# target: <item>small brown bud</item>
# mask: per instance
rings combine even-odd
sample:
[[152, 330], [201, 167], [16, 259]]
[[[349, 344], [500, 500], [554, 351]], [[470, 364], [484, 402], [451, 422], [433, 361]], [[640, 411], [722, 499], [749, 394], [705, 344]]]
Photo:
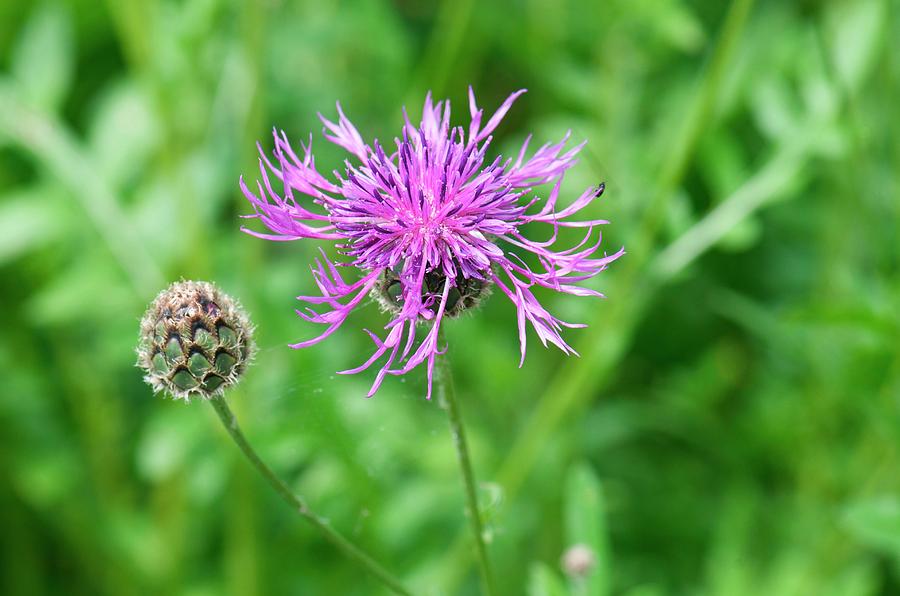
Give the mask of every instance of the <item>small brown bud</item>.
[[561, 560], [561, 565], [564, 571], [568, 576], [576, 578], [583, 578], [590, 574], [596, 564], [596, 557], [594, 552], [589, 546], [582, 544], [576, 544], [569, 547], [563, 554]]

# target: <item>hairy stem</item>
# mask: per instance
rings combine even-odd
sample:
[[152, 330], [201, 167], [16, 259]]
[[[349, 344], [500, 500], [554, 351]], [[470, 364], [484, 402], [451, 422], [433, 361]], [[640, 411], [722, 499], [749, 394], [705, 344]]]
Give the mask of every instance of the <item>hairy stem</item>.
[[[495, 593], [493, 576], [485, 542], [483, 525], [478, 504], [476, 483], [470, 459], [465, 431], [455, 391], [449, 359], [446, 354], [438, 360], [438, 385], [440, 404], [446, 410], [455, 447], [465, 490], [466, 502], [466, 512], [475, 543], [477, 558], [480, 570], [484, 593], [490, 596]], [[445, 343], [442, 332], [440, 338], [441, 343]]]
[[290, 489], [260, 458], [256, 452], [249, 444], [241, 430], [233, 413], [222, 396], [217, 396], [209, 400], [230, 436], [250, 462], [288, 504], [346, 556], [379, 580], [394, 593], [408, 596], [412, 594], [393, 576], [368, 555], [332, 528], [327, 521], [312, 512], [304, 500], [295, 494]]

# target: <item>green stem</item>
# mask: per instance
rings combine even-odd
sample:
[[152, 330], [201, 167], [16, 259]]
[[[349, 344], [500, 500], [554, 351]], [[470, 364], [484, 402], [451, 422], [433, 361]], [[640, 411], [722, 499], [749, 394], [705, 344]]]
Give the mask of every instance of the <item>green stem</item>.
[[260, 458], [247, 441], [239, 426], [235, 417], [222, 396], [217, 396], [209, 400], [228, 433], [246, 457], [282, 498], [286, 502], [306, 520], [322, 533], [324, 537], [341, 551], [345, 555], [381, 581], [384, 585], [397, 594], [410, 596], [411, 592], [403, 586], [399, 580], [394, 577], [368, 555], [330, 527], [327, 521], [312, 512], [304, 500], [292, 492], [289, 488]]
[[[449, 358], [445, 355], [439, 359], [438, 370], [438, 385], [440, 404], [446, 410], [455, 447], [466, 494], [466, 511], [475, 543], [484, 593], [489, 596], [495, 593], [494, 582], [485, 542], [483, 525], [478, 504], [476, 483], [471, 463], [465, 431], [454, 386]], [[440, 342], [445, 343], [442, 331], [440, 331]]]

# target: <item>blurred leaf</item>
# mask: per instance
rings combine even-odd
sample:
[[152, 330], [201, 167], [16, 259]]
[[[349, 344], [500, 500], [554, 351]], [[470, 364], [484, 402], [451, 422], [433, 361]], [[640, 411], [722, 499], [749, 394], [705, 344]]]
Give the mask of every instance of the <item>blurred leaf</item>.
[[740, 186], [750, 173], [750, 166], [746, 148], [726, 129], [719, 129], [709, 135], [707, 139], [699, 148], [702, 161], [704, 177], [708, 182], [715, 200], [721, 200]]
[[116, 259], [119, 265], [128, 275], [138, 294], [155, 292], [161, 284], [162, 274], [154, 259], [137, 239], [128, 217], [123, 211], [116, 197], [101, 178], [96, 176], [91, 162], [84, 154], [81, 144], [70, 129], [60, 119], [25, 105], [15, 93], [0, 84], [0, 131], [6, 132], [26, 150], [34, 154], [42, 165], [47, 167], [80, 201], [89, 219]]
[[70, 450], [55, 450], [47, 448], [38, 451], [27, 452], [19, 449], [19, 458], [10, 471], [10, 480], [15, 486], [21, 498], [37, 509], [52, 509], [68, 499], [73, 499], [73, 491], [79, 488], [83, 478], [78, 474], [82, 463], [77, 453]]
[[804, 181], [803, 171], [809, 160], [805, 139], [799, 139], [800, 145], [791, 144], [779, 148], [772, 158], [739, 188], [721, 202], [701, 220], [662, 251], [657, 258], [657, 267], [664, 276], [674, 275], [689, 264], [711, 246], [717, 243], [739, 223], [769, 202], [790, 197]]
[[896, 557], [900, 557], [900, 499], [886, 496], [875, 499], [856, 502], [845, 509], [842, 520], [843, 525], [852, 536], [865, 546], [890, 554]]
[[758, 590], [754, 583], [757, 570], [750, 557], [749, 537], [753, 535], [757, 507], [752, 487], [743, 487], [724, 497], [723, 508], [716, 513], [716, 521], [711, 548], [706, 560], [707, 574], [706, 585], [711, 596], [742, 596], [755, 594]]
[[821, 579], [813, 576], [811, 572], [815, 567], [815, 549], [811, 549], [805, 544], [787, 546], [775, 554], [774, 559], [771, 563], [762, 586], [758, 589], [758, 593], [780, 596], [793, 596], [797, 594], [820, 593], [812, 587]]
[[538, 562], [533, 564], [530, 569], [528, 587], [528, 596], [566, 596], [569, 594], [562, 579], [551, 569], [543, 563]]
[[745, 251], [755, 245], [762, 235], [763, 227], [758, 216], [753, 215], [749, 215], [739, 222], [730, 230], [724, 234], [716, 246], [722, 249], [735, 252]]
[[886, 19], [884, 13], [885, 2], [870, 0], [857, 0], [828, 3], [828, 17], [831, 57], [841, 81], [848, 89], [855, 90], [873, 68]]
[[135, 225], [141, 233], [142, 238], [146, 238], [145, 244], [148, 252], [153, 255], [157, 262], [164, 264], [169, 263], [176, 257], [185, 253], [190, 245], [191, 238], [187, 232], [182, 213], [184, 206], [179, 203], [178, 185], [168, 176], [159, 175], [155, 176], [143, 175], [141, 184], [134, 192], [135, 196], [134, 217]]
[[152, 110], [150, 104], [138, 86], [126, 83], [112, 86], [104, 92], [99, 100], [96, 113], [89, 131], [89, 147], [99, 168], [112, 186], [116, 187], [145, 170], [147, 160], [160, 139], [160, 124]]
[[142, 478], [157, 483], [170, 476], [183, 466], [187, 456], [195, 450], [201, 438], [205, 437], [204, 428], [208, 421], [195, 410], [182, 403], [167, 404], [159, 408], [150, 418], [144, 428], [138, 444], [137, 469]]
[[841, 95], [837, 86], [830, 75], [827, 58], [821, 49], [821, 45], [813, 32], [809, 31], [800, 39], [803, 41], [802, 52], [798, 55], [795, 68], [798, 72], [798, 77], [800, 85], [800, 94], [805, 105], [807, 119], [819, 123], [834, 121], [840, 107]]
[[668, 237], [673, 238], [678, 237], [689, 229], [696, 223], [696, 217], [692, 212], [690, 197], [681, 189], [674, 194], [670, 200], [670, 204], [666, 214], [666, 222]]
[[630, 589], [623, 593], [623, 596], [662, 596], [667, 593], [658, 586], [650, 584], [651, 585], [641, 585]]
[[880, 593], [879, 586], [878, 570], [876, 564], [870, 561], [860, 561], [838, 574], [834, 580], [829, 582], [828, 588], [822, 596], [868, 596]]
[[111, 519], [109, 539], [120, 559], [128, 562], [131, 573], [138, 572], [146, 576], [160, 576], [164, 570], [165, 560], [173, 551], [164, 542], [164, 529], [153, 523], [154, 519], [136, 512], [114, 511], [109, 513]]
[[66, 220], [58, 217], [59, 213], [48, 196], [52, 191], [43, 186], [22, 192], [7, 195], [0, 200], [0, 266], [57, 239], [65, 228]]
[[685, 3], [675, 0], [643, 0], [628, 4], [639, 17], [641, 26], [651, 29], [654, 36], [680, 50], [686, 52], [697, 51], [705, 39], [705, 33], [701, 24]]
[[795, 134], [798, 127], [798, 115], [799, 107], [797, 98], [790, 93], [790, 81], [780, 76], [770, 78], [753, 88], [751, 98], [757, 123], [764, 134], [771, 139], [783, 139]]
[[[42, 325], [53, 325], [65, 323], [79, 323], [83, 326], [86, 321], [102, 320], [111, 313], [133, 312], [132, 318], [136, 321], [140, 314], [135, 307], [134, 296], [121, 281], [108, 258], [93, 251], [91, 245], [82, 245], [69, 269], [48, 280], [44, 287], [30, 297], [26, 310], [32, 322]], [[123, 319], [117, 318], [105, 324], [122, 328]]]
[[[610, 585], [610, 567], [605, 516], [605, 506], [600, 482], [587, 464], [581, 463], [573, 466], [570, 470], [565, 483], [564, 505], [566, 546], [583, 545], [589, 548], [594, 556], [594, 566], [583, 579], [584, 591], [578, 592], [592, 596], [602, 596], [608, 593]], [[582, 585], [582, 578], [576, 578], [569, 580], [574, 584]]]
[[46, 2], [36, 7], [19, 36], [18, 41], [12, 52], [11, 70], [16, 81], [22, 98], [34, 105], [53, 112], [59, 108], [69, 89], [73, 74], [75, 54], [71, 27], [69, 17], [60, 3]]

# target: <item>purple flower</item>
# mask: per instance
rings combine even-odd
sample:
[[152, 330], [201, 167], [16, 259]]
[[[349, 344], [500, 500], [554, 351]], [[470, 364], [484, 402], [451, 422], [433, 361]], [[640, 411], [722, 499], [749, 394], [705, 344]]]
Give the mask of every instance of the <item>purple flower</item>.
[[[326, 138], [349, 152], [355, 159], [345, 161], [345, 172], [329, 180], [316, 170], [310, 139], [299, 158], [283, 133], [274, 132], [274, 163], [259, 146], [262, 181], [254, 194], [241, 179], [241, 188], [256, 213], [244, 217], [258, 218], [272, 233], [246, 232], [264, 239], [280, 241], [308, 238], [339, 241], [338, 248], [349, 262], [336, 264], [323, 255], [312, 271], [321, 296], [301, 296], [297, 299], [320, 308], [296, 310], [302, 319], [327, 326], [319, 336], [290, 346], [300, 348], [312, 345], [333, 334], [367, 296], [374, 296], [393, 316], [383, 338], [367, 330], [376, 348], [370, 358], [358, 367], [341, 373], [359, 373], [387, 355], [368, 394], [375, 394], [386, 374], [401, 375], [426, 362], [429, 400], [435, 358], [444, 352], [438, 345], [441, 322], [473, 306], [493, 284], [510, 299], [517, 311], [522, 366], [526, 350], [526, 324], [530, 324], [543, 344], [553, 343], [566, 353], [576, 353], [561, 337], [561, 327], [584, 327], [558, 320], [539, 303], [531, 290], [535, 285], [578, 296], [603, 296], [598, 292], [574, 284], [596, 276], [625, 251], [599, 256], [600, 234], [592, 241], [594, 227], [608, 222], [596, 219], [570, 220], [603, 192], [603, 184], [588, 189], [567, 207], [557, 207], [562, 177], [574, 164], [583, 143], [565, 151], [569, 133], [558, 143], [544, 145], [527, 159], [528, 137], [515, 160], [498, 157], [484, 165], [492, 134], [523, 89], [509, 96], [485, 124], [471, 88], [469, 92], [470, 123], [467, 134], [462, 127], [450, 127], [450, 101], [434, 103], [427, 95], [420, 126], [413, 126], [404, 110], [405, 125], [390, 154], [376, 140], [369, 146], [337, 104], [338, 123], [322, 118]], [[553, 251], [560, 227], [584, 228], [584, 239], [574, 247]], [[550, 239], [535, 241], [523, 236], [523, 225], [541, 223], [549, 225]], [[337, 267], [354, 266], [363, 276], [348, 283]], [[546, 199], [531, 194], [533, 185], [554, 184]], [[271, 186], [270, 173], [283, 182], [283, 197]], [[428, 328], [423, 339], [416, 345], [416, 327], [421, 322]], [[529, 263], [516, 253], [530, 253]]]

